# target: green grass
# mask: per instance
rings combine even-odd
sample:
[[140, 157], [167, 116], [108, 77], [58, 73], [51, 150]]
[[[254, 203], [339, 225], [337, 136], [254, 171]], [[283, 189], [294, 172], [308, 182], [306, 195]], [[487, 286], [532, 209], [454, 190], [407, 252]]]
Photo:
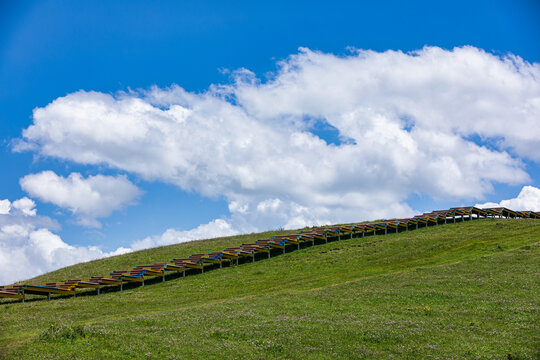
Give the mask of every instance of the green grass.
[[[352, 358], [439, 359], [540, 359], [540, 220], [501, 220], [487, 219], [388, 235], [340, 241], [292, 252], [267, 260], [232, 267], [119, 292], [46, 301], [0, 304], [0, 357], [31, 359], [236, 359], [348, 359]], [[266, 237], [266, 234], [195, 242], [160, 248], [74, 266], [45, 275], [34, 281], [88, 275], [105, 272], [143, 262], [160, 261], [205, 250], [220, 250], [227, 246]]]

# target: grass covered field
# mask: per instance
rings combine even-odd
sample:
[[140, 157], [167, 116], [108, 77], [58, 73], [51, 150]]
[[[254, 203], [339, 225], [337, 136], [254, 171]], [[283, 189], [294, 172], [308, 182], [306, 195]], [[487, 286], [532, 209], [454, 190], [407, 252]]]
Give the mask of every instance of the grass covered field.
[[[118, 292], [22, 303], [0, 302], [0, 357], [11, 359], [245, 359], [350, 359], [354, 358], [437, 359], [540, 359], [540, 220], [485, 219], [393, 234], [340, 241], [292, 252], [267, 260], [239, 265]], [[270, 233], [187, 243], [154, 249], [73, 266], [36, 278], [35, 283], [72, 277], [104, 274], [136, 264], [168, 260], [202, 251], [216, 250], [265, 237]]]

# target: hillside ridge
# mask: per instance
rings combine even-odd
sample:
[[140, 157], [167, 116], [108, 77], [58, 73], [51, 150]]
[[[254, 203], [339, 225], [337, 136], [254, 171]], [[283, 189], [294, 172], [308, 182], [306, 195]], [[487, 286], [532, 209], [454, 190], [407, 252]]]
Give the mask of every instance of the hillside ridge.
[[[28, 295], [25, 304], [7, 299], [0, 306], [0, 358], [20, 359], [175, 359], [196, 358], [219, 359], [299, 359], [404, 358], [507, 359], [538, 359], [538, 306], [540, 246], [540, 221], [532, 219], [482, 219], [471, 221], [465, 215], [464, 222], [458, 217], [455, 225], [423, 227], [416, 231], [401, 231], [397, 234], [348, 238], [314, 246], [308, 241], [302, 251], [290, 251], [297, 246], [288, 245], [286, 255], [276, 256], [282, 249], [273, 249], [271, 259], [237, 266], [226, 266], [236, 261], [225, 261], [220, 271], [205, 271], [212, 266], [219, 270], [219, 264], [207, 265], [204, 273], [196, 276], [167, 275], [167, 281], [163, 283], [159, 277], [146, 279], [144, 288], [138, 283], [126, 283], [123, 292], [116, 286], [103, 287], [101, 296], [93, 289], [79, 290], [76, 297], [69, 295], [53, 295], [55, 301], [43, 301], [43, 296]], [[72, 278], [124, 268], [165, 258], [180, 257], [253, 242], [257, 239], [290, 233], [273, 231], [265, 234], [250, 234], [177, 244], [71, 266], [41, 276], [29, 282], [40, 283], [51, 279]]]
[[349, 238], [377, 235], [385, 235], [391, 232], [397, 233], [431, 226], [476, 219], [493, 217], [504, 218], [525, 218], [540, 219], [540, 213], [529, 211], [516, 211], [503, 207], [482, 209], [470, 206], [453, 208], [446, 210], [438, 210], [415, 216], [411, 218], [383, 220], [375, 222], [315, 227], [310, 230], [302, 231], [298, 233], [272, 236], [268, 239], [258, 240], [253, 243], [245, 243], [237, 247], [229, 247], [221, 251], [194, 254], [186, 258], [174, 258], [172, 261], [142, 265], [134, 265], [130, 270], [115, 270], [107, 276], [94, 276], [83, 279], [72, 279], [45, 283], [38, 285], [27, 283], [8, 286], [0, 286], [0, 298], [18, 299], [24, 302], [27, 294], [47, 296], [50, 301], [52, 294], [69, 295], [76, 296], [76, 289], [95, 289], [98, 295], [103, 287], [118, 286], [121, 292], [125, 284], [134, 283], [144, 286], [149, 278], [159, 278], [163, 281], [167, 281], [167, 273], [187, 274], [202, 273], [207, 269], [221, 268], [225, 265], [237, 265], [241, 262], [249, 261], [254, 262], [259, 259], [268, 258], [274, 255], [285, 254], [288, 249], [299, 250], [309, 244], [313, 245]]

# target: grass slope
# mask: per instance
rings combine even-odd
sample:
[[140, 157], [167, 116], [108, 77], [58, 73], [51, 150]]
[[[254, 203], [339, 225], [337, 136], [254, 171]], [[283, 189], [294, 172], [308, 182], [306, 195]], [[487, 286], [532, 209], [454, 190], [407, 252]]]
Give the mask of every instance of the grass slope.
[[[486, 219], [395, 234], [332, 242], [251, 264], [229, 267], [199, 275], [103, 295], [0, 305], [0, 357], [39, 359], [166, 359], [219, 358], [347, 359], [351, 358], [538, 359], [540, 355], [539, 317], [540, 301], [540, 221]], [[216, 250], [246, 241], [246, 237], [235, 237], [170, 246], [93, 262], [91, 266], [108, 272], [114, 268], [186, 255], [203, 250]], [[40, 280], [89, 274], [90, 264], [80, 264], [43, 276]]]

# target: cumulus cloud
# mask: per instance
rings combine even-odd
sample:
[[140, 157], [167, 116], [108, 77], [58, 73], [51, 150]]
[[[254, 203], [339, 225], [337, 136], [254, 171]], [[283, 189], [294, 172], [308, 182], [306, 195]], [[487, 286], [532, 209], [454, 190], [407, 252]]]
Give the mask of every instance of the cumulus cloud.
[[0, 284], [8, 284], [25, 279], [72, 264], [124, 253], [130, 250], [121, 248], [116, 251], [108, 253], [95, 246], [72, 246], [67, 244], [56, 234], [45, 228], [36, 228], [30, 224], [13, 224], [0, 227]]
[[0, 200], [0, 215], [2, 215], [9, 214], [11, 207], [11, 202], [7, 199], [2, 199], [4, 200]]
[[35, 209], [35, 202], [27, 197], [23, 197], [23, 198], [16, 200], [12, 203], [9, 199], [0, 200], [0, 227], [17, 225], [18, 226], [25, 227], [30, 226], [34, 228], [46, 228], [56, 230], [60, 228], [60, 225], [54, 220], [46, 216], [41, 216], [37, 215], [37, 209]]
[[[479, 200], [492, 191], [492, 183], [520, 184], [530, 180], [521, 159], [540, 160], [540, 101], [540, 65], [526, 62], [514, 55], [500, 57], [470, 46], [446, 50], [433, 46], [409, 53], [394, 51], [380, 52], [356, 50], [344, 57], [304, 49], [279, 63], [279, 71], [264, 82], [247, 70], [236, 71], [233, 84], [211, 86], [208, 91], [198, 94], [188, 92], [178, 86], [114, 94], [80, 91], [57, 99], [33, 112], [33, 124], [25, 130], [15, 150], [32, 150], [40, 154], [84, 164], [102, 164], [152, 180], [167, 182], [206, 196], [222, 196], [227, 199], [234, 228], [241, 229], [298, 226], [410, 215], [414, 213], [405, 200], [411, 193], [424, 193], [436, 199]], [[317, 125], [321, 123], [336, 132], [337, 141], [331, 142], [317, 135]]]
[[[69, 210], [78, 217], [78, 223], [88, 226], [100, 226], [97, 218], [109, 216], [112, 212], [134, 202], [136, 198], [140, 196], [141, 191], [124, 176], [110, 176], [98, 175], [85, 178], [79, 173], [72, 173], [67, 178], [59, 176], [52, 171], [44, 171], [39, 173], [27, 175], [19, 180], [23, 190], [31, 196]], [[15, 201], [12, 206], [17, 206]]]
[[0, 210], [8, 209], [0, 214], [0, 286], [23, 280], [73, 264], [122, 254], [143, 249], [195, 240], [235, 235], [240, 232], [228, 221], [221, 219], [217, 219], [190, 230], [183, 230], [169, 229], [159, 235], [150, 236], [133, 242], [129, 247], [120, 247], [111, 251], [105, 251], [97, 246], [74, 246], [65, 242], [55, 231], [59, 229], [58, 223], [47, 217], [37, 215], [37, 211], [33, 202], [31, 208], [31, 215], [28, 214], [28, 205], [9, 209], [10, 204], [29, 204], [28, 198], [22, 198], [11, 203], [8, 199], [0, 200]]
[[36, 216], [37, 211], [35, 208], [36, 204], [33, 200], [26, 197], [17, 200], [12, 203], [13, 208], [19, 210], [24, 214], [28, 216]]
[[196, 240], [236, 235], [239, 233], [230, 223], [222, 219], [217, 219], [205, 224], [203, 224], [193, 229], [180, 231], [181, 230], [169, 229], [160, 235], [150, 236], [138, 241], [135, 241], [130, 247], [133, 251], [149, 248], [179, 243]]
[[35, 208], [36, 204], [33, 200], [26, 197], [17, 200], [12, 203], [7, 199], [0, 200], [0, 215], [5, 215], [10, 213], [12, 209], [19, 212], [24, 215], [29, 216], [36, 216], [37, 211]]
[[159, 235], [150, 236], [133, 242], [129, 247], [120, 247], [111, 251], [104, 251], [100, 246], [74, 246], [67, 243], [55, 232], [60, 229], [60, 225], [48, 217], [38, 215], [34, 201], [25, 197], [12, 202], [8, 199], [0, 200], [0, 285], [5, 285], [30, 278], [47, 272], [78, 263], [126, 253], [143, 249], [195, 240], [235, 235], [241, 232], [230, 222], [223, 219], [217, 219], [190, 230], [169, 229]]
[[532, 186], [524, 186], [516, 198], [504, 200], [500, 201], [499, 203], [489, 202], [481, 204], [477, 204], [476, 206], [481, 208], [494, 207], [504, 207], [508, 208], [512, 210], [523, 211], [533, 211], [537, 212], [540, 211], [540, 189]]
[[[0, 285], [8, 284], [35, 276], [39, 274], [84, 261], [125, 253], [128, 249], [120, 248], [112, 252], [105, 252], [94, 246], [72, 246], [63, 241], [54, 231], [59, 228], [58, 224], [50, 218], [37, 215], [37, 211], [34, 207], [35, 205], [31, 199], [23, 198], [13, 202], [13, 208], [0, 213]], [[0, 201], [3, 206], [11, 202], [7, 199]]]

